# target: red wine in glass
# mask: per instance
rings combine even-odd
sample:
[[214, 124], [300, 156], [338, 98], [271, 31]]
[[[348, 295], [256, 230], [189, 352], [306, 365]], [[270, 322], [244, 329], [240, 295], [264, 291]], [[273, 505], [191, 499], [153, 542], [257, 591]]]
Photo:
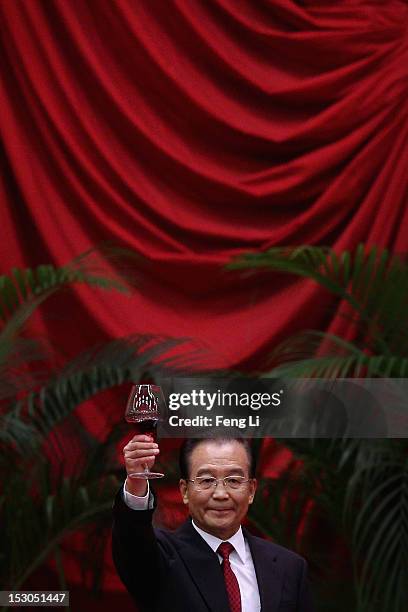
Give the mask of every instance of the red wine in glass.
[[141, 418], [136, 415], [130, 415], [125, 417], [128, 423], [134, 426], [136, 433], [143, 435], [150, 435], [155, 442], [157, 438], [157, 432], [158, 418], [147, 418], [143, 417]]
[[[150, 384], [133, 385], [127, 404], [125, 415], [125, 420], [134, 426], [139, 434], [150, 435], [156, 442], [157, 434], [157, 425], [160, 418], [164, 416], [165, 404], [163, 393], [159, 386]], [[143, 472], [135, 472], [127, 475], [132, 478], [139, 478], [150, 479], [164, 477], [163, 473], [150, 471], [146, 464]]]

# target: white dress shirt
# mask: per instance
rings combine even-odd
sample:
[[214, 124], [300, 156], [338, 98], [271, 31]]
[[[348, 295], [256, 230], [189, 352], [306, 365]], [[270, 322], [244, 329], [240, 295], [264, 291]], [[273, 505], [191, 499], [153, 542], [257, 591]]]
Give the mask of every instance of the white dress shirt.
[[[239, 586], [241, 597], [242, 612], [259, 612], [261, 608], [259, 592], [255, 570], [252, 557], [248, 543], [244, 538], [241, 526], [238, 531], [226, 541], [230, 542], [234, 547], [229, 558], [231, 567], [237, 578]], [[124, 487], [124, 501], [132, 510], [140, 510], [151, 509], [153, 506], [153, 499], [150, 495], [149, 482], [146, 495], [142, 497], [130, 494]], [[215, 553], [220, 544], [224, 541], [202, 530], [192, 520], [192, 525], [198, 533], [205, 541]], [[222, 557], [217, 553], [220, 563], [222, 563]]]

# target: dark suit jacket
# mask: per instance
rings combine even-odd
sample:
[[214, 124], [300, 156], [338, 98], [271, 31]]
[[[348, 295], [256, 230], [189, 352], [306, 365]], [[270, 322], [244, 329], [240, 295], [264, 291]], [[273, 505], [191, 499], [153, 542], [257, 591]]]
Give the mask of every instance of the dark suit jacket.
[[[141, 610], [148, 612], [229, 612], [229, 608], [222, 570], [218, 557], [193, 527], [190, 519], [174, 532], [153, 528], [151, 523], [153, 510], [140, 511], [127, 508], [120, 492], [115, 501], [112, 543], [114, 564], [123, 582]], [[251, 551], [257, 577], [262, 612], [313, 612], [306, 576], [307, 568], [305, 560], [287, 549], [251, 535], [247, 530], [242, 529]]]

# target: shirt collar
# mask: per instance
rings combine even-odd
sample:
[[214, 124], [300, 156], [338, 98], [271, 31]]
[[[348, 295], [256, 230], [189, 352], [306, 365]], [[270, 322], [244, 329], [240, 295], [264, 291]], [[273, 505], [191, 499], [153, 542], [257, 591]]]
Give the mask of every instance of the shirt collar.
[[246, 562], [246, 551], [245, 542], [241, 526], [239, 528], [237, 532], [227, 540], [222, 540], [215, 536], [204, 531], [197, 526], [192, 519], [192, 524], [195, 529], [211, 548], [216, 553], [220, 544], [225, 541], [230, 542], [233, 546], [243, 564], [247, 563]]

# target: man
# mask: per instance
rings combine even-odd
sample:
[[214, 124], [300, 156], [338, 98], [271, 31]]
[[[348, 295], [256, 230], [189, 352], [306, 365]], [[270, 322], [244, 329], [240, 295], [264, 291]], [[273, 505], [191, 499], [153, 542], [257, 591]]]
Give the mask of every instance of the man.
[[[235, 439], [187, 440], [180, 451], [181, 478], [179, 486], [183, 502], [189, 506], [190, 519], [174, 532], [152, 528], [151, 523], [155, 500], [146, 480], [127, 478], [124, 488], [118, 495], [114, 505], [113, 557], [119, 575], [141, 610], [150, 612], [309, 612], [313, 610], [307, 583], [307, 568], [304, 559], [280, 546], [253, 536], [241, 525], [256, 492], [255, 465], [247, 440]], [[123, 448], [127, 473], [142, 471], [145, 464], [151, 468], [159, 452], [158, 446], [149, 436], [137, 435]]]

